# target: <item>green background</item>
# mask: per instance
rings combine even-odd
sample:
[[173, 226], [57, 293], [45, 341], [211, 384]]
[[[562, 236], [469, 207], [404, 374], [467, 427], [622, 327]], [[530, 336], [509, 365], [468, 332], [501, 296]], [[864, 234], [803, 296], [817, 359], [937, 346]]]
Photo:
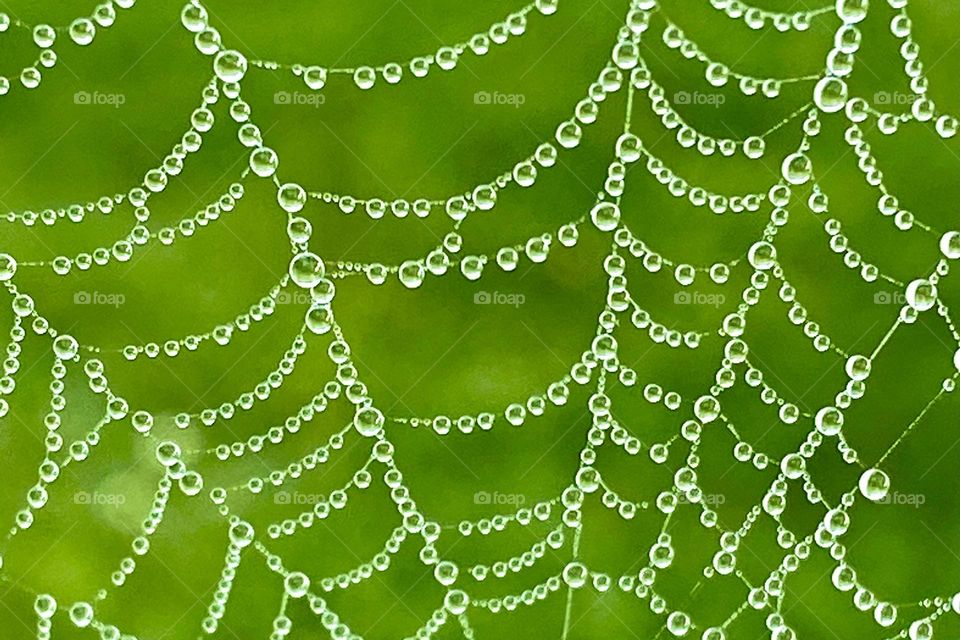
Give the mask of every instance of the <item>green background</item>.
[[[344, 76], [329, 80], [320, 106], [275, 104], [276, 91], [307, 91], [291, 73], [250, 70], [243, 91], [267, 142], [282, 158], [278, 175], [310, 189], [372, 197], [443, 198], [489, 180], [532, 152], [571, 112], [608, 57], [627, 4], [613, 0], [565, 0], [552, 18], [531, 14], [527, 34], [481, 58], [467, 55], [456, 70], [361, 92]], [[334, 308], [376, 405], [396, 417], [500, 413], [507, 404], [541, 393], [589, 348], [607, 287], [601, 264], [610, 239], [586, 226], [575, 249], [553, 248], [549, 261], [505, 274], [492, 265], [476, 284], [453, 273], [408, 291], [393, 278], [378, 288], [358, 277], [339, 282]], [[53, 208], [127, 190], [164, 156], [186, 128], [212, 70], [179, 23], [178, 2], [139, 2], [84, 50], [62, 39], [59, 63], [33, 92], [15, 86], [0, 102], [0, 212]], [[85, 343], [112, 347], [203, 332], [240, 314], [280, 279], [289, 260], [284, 218], [268, 182], [247, 180], [247, 194], [235, 211], [169, 248], [150, 244], [131, 261], [57, 278], [48, 268], [21, 268], [15, 281], [55, 326]], [[32, 599], [21, 589], [54, 593], [63, 607], [106, 586], [147, 511], [161, 471], [149, 444], [124, 422], [108, 426], [92, 458], [65, 471], [30, 531], [16, 537], [5, 553], [3, 570], [19, 587], [0, 582], [0, 637], [33, 638]], [[938, 258], [935, 235], [899, 231], [881, 214], [842, 136], [845, 118], [828, 115], [811, 153], [832, 212], [818, 216], [806, 209], [803, 188], [777, 241], [784, 270], [813, 319], [847, 353], [870, 353], [898, 314], [898, 305], [874, 303], [892, 284], [863, 282], [830, 248], [822, 223], [835, 216], [862, 257], [901, 282], [929, 272]], [[956, 593], [960, 572], [960, 499], [955, 487], [960, 454], [956, 398], [947, 395], [885, 463], [897, 493], [923, 497], [923, 505], [856, 505], [846, 543], [860, 578], [882, 597], [897, 604]], [[506, 0], [473, 3], [384, 1], [251, 3], [209, 0], [212, 19], [227, 44], [254, 58], [347, 66], [406, 60], [473, 33], [518, 7]], [[271, 371], [298, 330], [305, 305], [295, 298], [226, 347], [210, 345], [175, 358], [127, 363], [116, 352], [102, 355], [115, 393], [162, 416], [157, 435], [173, 434], [186, 449], [215, 446], [283, 422], [333, 375], [324, 337], [313, 337], [295, 372], [269, 400], [228, 423], [173, 432], [170, 417], [235, 399]], [[391, 424], [397, 461], [420, 508], [444, 525], [497, 512], [474, 501], [476, 491], [521, 496], [528, 504], [554, 496], [571, 481], [589, 424], [586, 387], [576, 387], [569, 403], [515, 429], [499, 421], [491, 432], [445, 436]], [[226, 549], [226, 525], [204, 498], [187, 499], [175, 488], [163, 523], [135, 574], [102, 605], [99, 617], [142, 639], [195, 638]], [[494, 251], [584, 215], [602, 184], [624, 113], [623, 91], [607, 100], [581, 144], [529, 189], [507, 188], [494, 211], [472, 215], [464, 227], [464, 253]], [[867, 464], [878, 459], [953, 372], [954, 343], [942, 320], [932, 312], [897, 332], [874, 364], [866, 396], [847, 412], [845, 434]], [[647, 445], [670, 439], [713, 380], [724, 342], [712, 334], [696, 352], [654, 344], [625, 320], [618, 332], [621, 360], [639, 371], [638, 387], [613, 389], [614, 415]], [[767, 221], [767, 212], [716, 215], [670, 196], [638, 163], [630, 168], [623, 217], [650, 247], [677, 261], [704, 265], [740, 257]], [[667, 0], [663, 9], [712, 57], [753, 75], [793, 76], [819, 72], [837, 21], [828, 13], [806, 33], [753, 31], [697, 0]], [[865, 125], [889, 187], [916, 216], [940, 231], [957, 227], [959, 146], [916, 123], [887, 138]], [[840, 356], [818, 353], [787, 317], [774, 282], [748, 320], [751, 357], [784, 397], [811, 412], [829, 402], [846, 381]], [[663, 46], [656, 15], [642, 52], [668, 95], [683, 91], [725, 96], [722, 105], [677, 105], [684, 118], [706, 133], [740, 138], [765, 131], [811, 99], [809, 82], [789, 86], [777, 100], [743, 97], [732, 85], [717, 91], [703, 80], [702, 66]], [[355, 632], [371, 639], [412, 635], [444, 596], [410, 538], [387, 571], [326, 599]], [[29, 335], [8, 416], [0, 420], [0, 515], [12, 524], [42, 460], [51, 355], [48, 337]], [[380, 478], [327, 521], [268, 546], [314, 578], [344, 571], [375, 554], [399, 519]], [[393, 262], [425, 255], [451, 227], [447, 217], [372, 220], [311, 200], [304, 213], [314, 223], [313, 247], [324, 259]], [[765, 191], [800, 138], [800, 118], [771, 135], [763, 161], [703, 157], [678, 146], [637, 92], [633, 131], [688, 181], [725, 193]], [[689, 505], [671, 519], [677, 559], [658, 579], [657, 590], [702, 627], [721, 623], [747, 596], [736, 577], [716, 578], [691, 593], [717, 546], [716, 532], [702, 529]], [[829, 584], [833, 561], [819, 547], [788, 583], [783, 612], [801, 638], [888, 638], [920, 613], [916, 607], [902, 609], [898, 626], [884, 632]], [[192, 215], [238, 177], [246, 156], [222, 100], [215, 108], [217, 124], [168, 189], [151, 200], [151, 230]], [[723, 288], [700, 276], [690, 290], [726, 296], [720, 306], [673, 304], [678, 286], [667, 270], [653, 275], [630, 262], [630, 288], [640, 305], [670, 328], [714, 332], [745, 286], [750, 271], [741, 264]], [[581, 560], [615, 576], [642, 566], [663, 518], [654, 508], [626, 523], [602, 507], [597, 493], [585, 505]], [[0, 226], [0, 249], [26, 261], [92, 250], [126, 234], [134, 220], [125, 206], [77, 224]], [[706, 493], [721, 496], [720, 521], [735, 529], [777, 473], [734, 462], [732, 435], [715, 422], [704, 433], [699, 474]], [[948, 113], [958, 104], [960, 5], [926, 0], [910, 5], [935, 101]], [[573, 597], [571, 638], [653, 638], [664, 621], [633, 595], [584, 589]], [[252, 552], [241, 566], [218, 638], [266, 638], [279, 606], [282, 584]], [[226, 465], [192, 458], [210, 488], [282, 466], [318, 446], [353, 415], [342, 399], [282, 445]], [[895, 12], [874, 0], [850, 90], [857, 95], [909, 91], [888, 22]], [[785, 426], [743, 381], [722, 397], [724, 411], [744, 439], [776, 459], [797, 447], [811, 421]], [[680, 443], [664, 467], [606, 444], [597, 465], [622, 496], [652, 502], [684, 460]], [[506, 614], [470, 613], [478, 638], [560, 638], [566, 591], [541, 603]], [[540, 524], [488, 537], [445, 535], [437, 548], [460, 563], [490, 562], [521, 553], [554, 525]], [[283, 487], [307, 495], [339, 488], [366, 459], [368, 445], [352, 432], [331, 464]], [[771, 520], [763, 517], [742, 545], [737, 566], [758, 583], [781, 558]], [[517, 592], [559, 572], [569, 559], [569, 544], [520, 574], [467, 587], [475, 599]], [[67, 441], [90, 430], [103, 409], [72, 365], [62, 432]], [[831, 503], [860, 476], [827, 441], [810, 469]], [[78, 0], [50, 3], [7, 0], [0, 9], [31, 23], [62, 24], [90, 9]], [[234, 510], [258, 525], [297, 514], [296, 506], [276, 505], [267, 493], [234, 501]], [[0, 34], [2, 73], [12, 74], [35, 55], [25, 31]], [[805, 534], [823, 515], [793, 486], [784, 523]], [[643, 401], [640, 389], [650, 381], [681, 393], [687, 403], [676, 413]], [[325, 631], [303, 602], [290, 604], [294, 638], [324, 638]], [[729, 630], [732, 638], [766, 638], [763, 613], [747, 610]], [[74, 104], [77, 91], [123, 95], [122, 106]], [[475, 104], [477, 91], [524, 95], [522, 106]], [[520, 306], [473, 304], [478, 291], [523, 295]], [[73, 304], [78, 291], [124, 296], [119, 306]], [[123, 497], [121, 505], [80, 505], [72, 498], [80, 491]], [[94, 638], [57, 616], [54, 638]], [[938, 637], [957, 637], [960, 626], [952, 614], [939, 623]], [[945, 278], [940, 295], [948, 305], [958, 298], [957, 281]], [[791, 10], [803, 3], [767, 0], [765, 8]], [[453, 620], [436, 637], [463, 637]]]

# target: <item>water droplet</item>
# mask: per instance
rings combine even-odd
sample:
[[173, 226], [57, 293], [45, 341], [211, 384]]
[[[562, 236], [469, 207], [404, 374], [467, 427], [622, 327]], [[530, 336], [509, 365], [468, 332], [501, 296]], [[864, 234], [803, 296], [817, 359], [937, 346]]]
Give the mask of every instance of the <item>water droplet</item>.
[[302, 210], [305, 205], [307, 199], [307, 195], [304, 189], [299, 184], [291, 183], [286, 183], [279, 188], [277, 194], [278, 204], [288, 213], [296, 213]]
[[384, 422], [384, 416], [378, 409], [371, 407], [366, 407], [357, 411], [354, 420], [354, 425], [357, 431], [362, 435], [366, 437], [373, 437], [381, 432]]
[[84, 46], [90, 44], [94, 39], [96, 31], [96, 27], [90, 19], [86, 18], [78, 18], [69, 25], [69, 34], [72, 41], [79, 45]]
[[938, 294], [937, 287], [929, 281], [924, 279], [918, 279], [913, 281], [907, 286], [906, 293], [906, 302], [914, 309], [921, 312], [928, 310], [933, 307], [936, 302]]
[[777, 253], [774, 245], [766, 241], [758, 241], [751, 246], [748, 253], [748, 261], [755, 269], [762, 270], [768, 270], [774, 267], [776, 264]]
[[247, 60], [242, 54], [234, 50], [225, 50], [218, 53], [214, 60], [214, 71], [217, 76], [222, 82], [229, 83], [239, 82], [245, 75], [247, 68]]
[[[960, 231], [950, 231], [943, 234], [940, 241], [940, 249], [944, 256], [950, 259], [960, 259]], [[2, 280], [2, 269], [0, 269], [0, 280]]]
[[599, 230], [607, 232], [615, 230], [619, 224], [620, 216], [620, 209], [616, 204], [609, 202], [600, 202], [595, 205], [591, 211], [591, 218], [594, 224]]
[[809, 157], [803, 153], [798, 152], [789, 155], [784, 159], [781, 169], [784, 179], [793, 185], [802, 185], [810, 180], [812, 176], [812, 163]]
[[883, 471], [875, 468], [871, 468], [863, 472], [859, 480], [858, 486], [860, 491], [863, 496], [872, 501], [877, 502], [883, 500], [888, 494], [890, 487], [890, 480], [887, 474]]
[[869, 5], [869, 0], [837, 0], [836, 5], [836, 13], [845, 24], [853, 24], [858, 23], [866, 17]]
[[815, 426], [820, 433], [827, 436], [832, 436], [839, 433], [843, 425], [844, 421], [843, 414], [835, 407], [829, 406], [819, 410], [815, 417]]
[[307, 593], [310, 586], [310, 580], [303, 572], [292, 572], [285, 577], [284, 584], [284, 588], [287, 594], [293, 598], [303, 598]]
[[289, 274], [293, 282], [302, 288], [311, 289], [316, 286], [325, 275], [325, 267], [322, 260], [315, 254], [311, 252], [304, 252], [295, 256], [291, 261], [289, 268]]
[[823, 111], [827, 113], [833, 113], [842, 110], [847, 102], [848, 90], [846, 83], [842, 79], [832, 76], [827, 76], [818, 81], [814, 89], [814, 100], [817, 106]]
[[8, 281], [12, 279], [17, 269], [17, 262], [11, 255], [4, 253], [0, 253], [0, 282]]

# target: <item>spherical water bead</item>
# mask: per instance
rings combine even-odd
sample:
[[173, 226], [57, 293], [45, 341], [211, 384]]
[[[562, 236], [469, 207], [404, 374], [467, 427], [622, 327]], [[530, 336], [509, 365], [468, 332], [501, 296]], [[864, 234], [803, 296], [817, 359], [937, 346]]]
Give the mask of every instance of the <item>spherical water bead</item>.
[[814, 89], [814, 101], [819, 109], [827, 113], [834, 113], [843, 109], [846, 104], [848, 96], [848, 90], [846, 82], [839, 78], [832, 76], [826, 76], [818, 81]]
[[376, 79], [376, 72], [372, 67], [364, 66], [356, 69], [353, 76], [354, 81], [357, 87], [364, 90], [369, 89], [374, 86]]
[[69, 618], [74, 625], [79, 628], [84, 628], [89, 626], [92, 622], [94, 618], [94, 611], [92, 606], [86, 602], [77, 602], [70, 607], [69, 612]]
[[202, 476], [195, 471], [187, 471], [179, 480], [179, 485], [181, 490], [185, 495], [190, 497], [198, 495], [202, 491], [204, 484]]
[[214, 60], [214, 71], [216, 75], [222, 82], [229, 83], [239, 82], [245, 75], [247, 68], [247, 60], [242, 54], [235, 50], [223, 50], [218, 53]]
[[849, 357], [846, 363], [845, 368], [847, 374], [852, 380], [859, 381], [865, 380], [870, 374], [871, 368], [871, 360], [865, 356], [857, 354]]
[[245, 521], [237, 521], [231, 525], [229, 532], [229, 538], [232, 544], [241, 549], [250, 545], [255, 540], [255, 531], [252, 525]]
[[303, 252], [295, 256], [291, 261], [289, 268], [289, 274], [293, 282], [300, 287], [307, 289], [311, 289], [321, 282], [325, 274], [325, 267], [323, 261], [315, 254], [311, 252]]
[[582, 587], [586, 584], [588, 573], [586, 566], [579, 562], [574, 561], [567, 564], [563, 570], [562, 577], [565, 584], [573, 589], [578, 589]]
[[705, 424], [712, 422], [718, 418], [720, 414], [720, 405], [717, 399], [712, 396], [702, 396], [694, 403], [694, 412], [698, 420]]
[[413, 289], [418, 287], [422, 284], [425, 274], [425, 268], [422, 262], [418, 260], [409, 260], [402, 263], [400, 266], [398, 275], [401, 282], [405, 287]]
[[79, 346], [75, 338], [68, 335], [60, 335], [54, 340], [53, 347], [55, 355], [61, 360], [72, 360], [78, 354]]
[[297, 213], [303, 209], [307, 200], [307, 195], [303, 187], [298, 184], [292, 183], [286, 183], [279, 188], [277, 194], [278, 202], [282, 209], [288, 213]]
[[384, 422], [384, 416], [378, 409], [371, 407], [365, 407], [356, 412], [354, 419], [354, 426], [359, 433], [366, 437], [373, 437], [377, 435], [381, 432]]
[[332, 317], [328, 306], [319, 302], [314, 302], [308, 310], [305, 316], [304, 323], [311, 332], [317, 335], [322, 335], [328, 333], [333, 327]]
[[751, 246], [748, 252], [748, 261], [755, 269], [762, 270], [768, 270], [772, 268], [776, 265], [777, 254], [774, 245], [765, 241], [758, 241]]
[[591, 218], [594, 224], [599, 230], [607, 232], [615, 230], [619, 226], [620, 216], [620, 209], [615, 203], [607, 202], [600, 202], [595, 205], [591, 211]]
[[69, 34], [72, 41], [79, 45], [84, 46], [90, 44], [93, 40], [96, 32], [96, 28], [92, 21], [87, 18], [77, 18], [69, 25]]
[[544, 15], [552, 15], [557, 11], [559, 0], [535, 0], [535, 6], [540, 13]]
[[28, 89], [36, 88], [40, 84], [42, 77], [41, 72], [35, 67], [28, 67], [23, 69], [20, 75], [20, 81], [23, 86]]
[[37, 595], [34, 605], [34, 609], [36, 613], [41, 619], [48, 620], [53, 617], [57, 610], [57, 603], [53, 596], [46, 594]]
[[[949, 231], [942, 236], [939, 244], [942, 254], [949, 259], [960, 259], [960, 231]], [[0, 280], [2, 280], [2, 268], [0, 268]], [[0, 258], [0, 263], [2, 263], [2, 258]]]
[[33, 39], [35, 44], [39, 47], [45, 49], [51, 47], [54, 43], [56, 39], [56, 32], [54, 28], [49, 25], [42, 24], [36, 26], [33, 30]]
[[299, 244], [307, 243], [310, 239], [312, 235], [312, 226], [309, 221], [302, 217], [293, 217], [288, 221], [287, 228], [288, 237], [292, 243]]
[[813, 167], [810, 158], [804, 153], [797, 152], [787, 156], [784, 160], [782, 164], [781, 170], [783, 178], [792, 185], [803, 185], [811, 179]]
[[135, 412], [131, 418], [132, 424], [135, 430], [140, 433], [148, 433], [152, 428], [154, 420], [152, 415], [145, 411], [140, 410], [140, 411]]
[[839, 18], [846, 24], [854, 24], [862, 21], [866, 17], [869, 5], [869, 0], [836, 0], [836, 12]]
[[681, 637], [687, 634], [691, 626], [691, 621], [689, 616], [685, 613], [678, 611], [674, 611], [668, 616], [667, 623], [667, 628], [670, 633], [677, 637]]
[[897, 610], [896, 606], [890, 603], [883, 602], [878, 604], [874, 610], [874, 618], [877, 623], [883, 627], [889, 627], [895, 623], [897, 616]]
[[817, 430], [822, 434], [828, 436], [839, 434], [844, 422], [843, 414], [836, 407], [828, 406], [819, 410], [815, 417], [815, 425]]
[[272, 176], [277, 171], [279, 160], [277, 154], [273, 149], [261, 146], [253, 150], [249, 158], [249, 165], [252, 171], [257, 175], [264, 178]]
[[448, 591], [444, 599], [444, 606], [446, 610], [454, 615], [461, 615], [466, 611], [470, 603], [470, 599], [467, 593], [458, 589]]
[[582, 137], [582, 130], [579, 124], [573, 121], [568, 121], [561, 124], [558, 128], [555, 135], [557, 141], [565, 148], [569, 149], [578, 146]]
[[712, 86], [719, 87], [723, 86], [729, 81], [730, 75], [730, 70], [727, 66], [717, 62], [713, 62], [708, 65], [705, 71], [705, 77]]
[[459, 571], [457, 565], [449, 561], [441, 561], [436, 566], [434, 570], [434, 575], [438, 582], [443, 586], [448, 587], [454, 584], [457, 579]]
[[918, 279], [913, 281], [907, 286], [906, 293], [906, 300], [910, 307], [920, 312], [928, 310], [934, 306], [936, 302], [938, 294], [936, 285], [925, 279]]
[[284, 578], [284, 587], [285, 591], [290, 597], [298, 599], [307, 595], [310, 585], [310, 580], [303, 572], [292, 572]]
[[937, 120], [935, 124], [935, 129], [940, 136], [945, 139], [953, 138], [957, 133], [960, 128], [960, 123], [955, 117], [948, 115], [941, 115]]
[[303, 79], [306, 85], [312, 90], [318, 90], [324, 88], [327, 78], [327, 69], [319, 66], [309, 66], [303, 72]]
[[916, 620], [911, 625], [908, 632], [910, 640], [932, 640], [934, 631], [932, 624], [928, 621], [924, 620]]
[[872, 501], [876, 502], [884, 500], [887, 496], [890, 488], [890, 480], [888, 476], [884, 471], [874, 468], [865, 470], [859, 479], [858, 486], [860, 491], [863, 496]]
[[764, 139], [758, 136], [752, 136], [743, 141], [743, 151], [746, 156], [751, 159], [758, 159], [764, 155], [765, 149], [765, 143]]
[[803, 476], [803, 473], [806, 469], [806, 462], [800, 454], [796, 453], [792, 453], [784, 456], [780, 463], [780, 469], [787, 478], [794, 480]]
[[4, 253], [0, 253], [0, 282], [8, 281], [12, 279], [17, 269], [17, 262], [11, 255]]

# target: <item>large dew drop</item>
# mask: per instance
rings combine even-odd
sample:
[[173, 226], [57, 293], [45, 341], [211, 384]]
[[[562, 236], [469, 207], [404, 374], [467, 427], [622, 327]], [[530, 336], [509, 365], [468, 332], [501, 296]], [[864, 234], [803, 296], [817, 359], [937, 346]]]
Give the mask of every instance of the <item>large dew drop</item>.
[[599, 230], [607, 232], [615, 230], [619, 224], [620, 216], [620, 209], [616, 204], [608, 202], [600, 202], [595, 205], [591, 211], [591, 218], [594, 224]]
[[17, 269], [17, 262], [11, 255], [4, 253], [0, 253], [0, 282], [8, 281], [12, 279]]
[[862, 495], [868, 499], [875, 502], [882, 501], [888, 494], [890, 487], [890, 479], [884, 471], [875, 468], [871, 468], [863, 472], [859, 480], [858, 486]]
[[378, 409], [371, 407], [361, 408], [355, 415], [354, 424], [357, 431], [362, 435], [366, 437], [373, 437], [380, 433], [382, 429], [384, 421], [384, 416]]
[[866, 16], [869, 6], [869, 0], [837, 0], [836, 5], [836, 13], [845, 24], [853, 24], [861, 22]]
[[940, 249], [944, 256], [950, 259], [960, 259], [960, 231], [949, 231], [942, 236], [940, 242]]
[[938, 293], [936, 286], [927, 280], [923, 279], [918, 279], [913, 281], [907, 286], [906, 293], [906, 302], [914, 309], [921, 312], [928, 310], [933, 307], [936, 302]]
[[305, 205], [307, 199], [307, 195], [303, 187], [298, 184], [292, 183], [283, 184], [278, 190], [277, 195], [278, 202], [283, 209], [288, 213], [296, 213], [302, 210]]
[[869, 376], [871, 369], [871, 360], [863, 355], [853, 355], [846, 361], [845, 370], [847, 374], [852, 380], [859, 381], [865, 380]]
[[842, 79], [831, 76], [826, 76], [817, 83], [814, 90], [814, 100], [819, 109], [827, 113], [833, 113], [842, 110], [847, 102], [848, 92], [847, 85]]
[[781, 169], [783, 178], [793, 185], [800, 185], [804, 184], [810, 180], [812, 176], [812, 163], [809, 157], [802, 153], [797, 152], [789, 155], [784, 159]]
[[819, 410], [815, 417], [815, 426], [820, 433], [827, 436], [832, 436], [839, 433], [843, 425], [843, 414], [835, 407], [829, 406]]
[[217, 54], [214, 60], [214, 72], [221, 81], [229, 83], [239, 82], [245, 75], [247, 68], [247, 60], [242, 54], [234, 50], [224, 50]]
[[751, 246], [748, 253], [748, 260], [751, 266], [758, 270], [768, 270], [776, 265], [777, 254], [774, 245], [765, 241], [758, 241]]
[[300, 287], [307, 289], [311, 289], [317, 285], [325, 275], [325, 267], [323, 261], [315, 254], [311, 252], [304, 252], [295, 256], [291, 261], [289, 268], [289, 274], [293, 282]]

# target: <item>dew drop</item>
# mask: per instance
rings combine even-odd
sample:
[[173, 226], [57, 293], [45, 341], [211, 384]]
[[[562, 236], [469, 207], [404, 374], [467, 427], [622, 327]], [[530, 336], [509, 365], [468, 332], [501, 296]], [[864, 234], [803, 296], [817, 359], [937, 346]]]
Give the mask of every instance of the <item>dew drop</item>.
[[875, 468], [871, 468], [863, 472], [859, 480], [858, 486], [860, 491], [863, 496], [872, 501], [877, 502], [883, 500], [888, 494], [890, 487], [890, 480], [887, 474], [883, 471]]
[[784, 179], [793, 185], [801, 185], [809, 181], [812, 176], [812, 163], [809, 157], [802, 153], [797, 152], [789, 155], [784, 160], [781, 168]]
[[832, 76], [826, 76], [819, 80], [814, 89], [814, 100], [817, 106], [823, 111], [827, 113], [834, 113], [843, 109], [847, 101], [848, 93], [848, 89], [846, 84], [842, 79]]
[[247, 60], [242, 54], [235, 50], [225, 50], [218, 53], [214, 60], [214, 71], [217, 76], [222, 82], [229, 83], [239, 82], [245, 75], [247, 68]]
[[362, 435], [366, 437], [373, 437], [377, 435], [381, 432], [384, 422], [384, 416], [378, 409], [371, 407], [365, 407], [356, 412], [354, 419], [354, 425], [357, 431]]

